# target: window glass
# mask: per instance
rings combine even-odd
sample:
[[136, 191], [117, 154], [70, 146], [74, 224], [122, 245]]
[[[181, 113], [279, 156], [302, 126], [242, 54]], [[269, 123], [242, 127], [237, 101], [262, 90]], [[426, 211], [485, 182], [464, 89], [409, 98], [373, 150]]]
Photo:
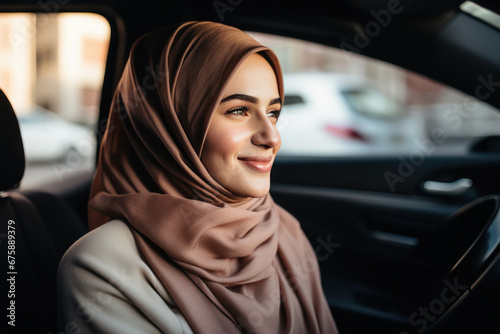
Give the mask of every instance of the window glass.
[[[285, 101], [278, 125], [283, 142], [279, 155], [343, 156], [348, 155], [383, 155], [387, 156], [413, 154], [466, 155], [475, 143], [488, 136], [500, 136], [500, 114], [498, 110], [479, 100], [416, 74], [392, 65], [343, 50], [290, 38], [250, 32], [253, 37], [276, 52], [283, 67], [285, 86]], [[489, 78], [482, 78], [486, 83]]]
[[85, 13], [60, 13], [54, 14], [36, 13], [9, 13], [0, 15], [0, 87], [9, 98], [18, 117], [26, 156], [26, 172], [20, 187], [26, 188], [38, 186], [44, 183], [62, 181], [68, 177], [93, 170], [94, 164], [96, 140], [93, 130], [98, 116], [100, 97], [110, 36], [110, 25], [101, 15]]

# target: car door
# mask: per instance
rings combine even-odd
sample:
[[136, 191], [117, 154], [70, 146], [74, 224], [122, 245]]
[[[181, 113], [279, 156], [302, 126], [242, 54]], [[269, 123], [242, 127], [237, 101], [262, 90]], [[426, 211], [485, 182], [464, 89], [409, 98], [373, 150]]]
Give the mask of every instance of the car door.
[[[302, 78], [302, 93], [293, 82], [294, 91], [290, 93], [288, 110], [286, 93], [281, 120], [281, 128], [292, 127], [296, 133], [283, 135], [283, 142], [291, 135], [293, 142], [301, 142], [296, 152], [288, 147], [285, 154], [278, 155], [273, 169], [271, 192], [276, 202], [286, 208], [299, 220], [313, 247], [320, 263], [325, 292], [341, 330], [348, 333], [363, 332], [379, 328], [381, 333], [399, 332], [409, 324], [419, 333], [436, 321], [443, 311], [432, 308], [427, 318], [416, 312], [423, 294], [436, 283], [438, 263], [448, 250], [430, 254], [423, 258], [416, 256], [429, 241], [440, 237], [449, 217], [466, 204], [481, 197], [500, 193], [498, 136], [500, 132], [499, 110], [483, 102], [481, 98], [461, 93], [452, 88], [409, 71], [362, 56], [350, 55], [351, 63], [342, 68], [340, 59], [345, 56], [345, 50], [307, 43], [294, 49], [292, 44], [305, 42], [279, 39], [273, 46], [273, 36], [254, 34], [284, 58], [285, 94], [287, 72], [330, 72], [332, 68], [359, 76], [361, 67], [366, 69], [366, 77], [395, 100], [403, 94], [406, 99], [398, 101], [414, 126], [393, 135], [395, 143], [384, 141], [378, 147], [368, 142], [359, 150], [348, 141], [360, 141], [361, 134], [353, 127], [341, 132], [318, 137], [318, 131], [327, 131], [328, 124], [310, 129], [308, 123], [293, 124], [301, 104], [309, 117], [320, 117], [316, 105], [307, 109], [309, 83]], [[345, 149], [321, 151], [329, 135], [335, 135], [330, 144], [334, 148], [343, 140]], [[283, 51], [302, 54], [306, 62], [291, 63]], [[401, 127], [401, 115], [399, 120], [383, 119], [387, 129]], [[476, 83], [476, 91], [488, 92], [487, 82], [484, 78]], [[406, 136], [411, 131], [410, 145], [396, 145], [403, 140], [397, 136]], [[413, 129], [422, 127], [422, 135]], [[498, 42], [500, 38], [497, 30], [495, 37]], [[335, 64], [327, 63], [328, 56]], [[473, 24], [485, 24], [476, 20]], [[373, 126], [377, 126], [372, 114]], [[336, 107], [329, 104], [333, 112]]]
[[[320, 262], [325, 292], [335, 314], [341, 311], [339, 319], [347, 321], [346, 327], [355, 331], [356, 321], [362, 315], [372, 319], [373, 323], [358, 324], [363, 330], [381, 322], [385, 325], [406, 324], [414, 306], [408, 299], [418, 297], [432, 281], [432, 263], [422, 263], [411, 259], [411, 253], [420, 243], [431, 238], [445, 222], [449, 216], [473, 198], [499, 190], [491, 186], [491, 180], [498, 180], [497, 172], [500, 162], [498, 156], [481, 155], [468, 158], [447, 158], [429, 157], [417, 169], [396, 158], [370, 158], [278, 159], [273, 170], [272, 194], [275, 200], [297, 217], [310, 240]], [[425, 190], [422, 186], [428, 182], [436, 182], [446, 188], [458, 180], [472, 180], [472, 186], [461, 195], [450, 195], [445, 191], [440, 194]], [[408, 173], [403, 184], [391, 192], [383, 174], [398, 172]], [[449, 164], [456, 166], [450, 170]], [[438, 259], [441, 254], [434, 254]]]

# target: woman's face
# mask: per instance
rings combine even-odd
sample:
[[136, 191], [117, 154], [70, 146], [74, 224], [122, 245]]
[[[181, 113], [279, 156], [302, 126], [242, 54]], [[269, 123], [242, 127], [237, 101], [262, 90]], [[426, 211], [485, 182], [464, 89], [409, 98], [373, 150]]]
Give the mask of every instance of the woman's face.
[[281, 144], [281, 140], [276, 125], [282, 104], [279, 94], [277, 81], [273, 70], [269, 63], [261, 56], [257, 54], [253, 54], [246, 59], [237, 70], [227, 86], [222, 99], [214, 114], [208, 130], [204, 147], [202, 153], [201, 159], [212, 177], [227, 189], [237, 195], [245, 197], [261, 197], [268, 193], [270, 186], [270, 173], [273, 162]]

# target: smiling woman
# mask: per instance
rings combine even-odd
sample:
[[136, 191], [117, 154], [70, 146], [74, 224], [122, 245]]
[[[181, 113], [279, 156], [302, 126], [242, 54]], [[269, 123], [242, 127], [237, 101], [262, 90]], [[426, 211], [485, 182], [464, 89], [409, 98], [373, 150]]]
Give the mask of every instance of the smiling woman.
[[[295, 218], [275, 203], [269, 193], [271, 168], [281, 143], [276, 126], [283, 99], [283, 85], [280, 65], [274, 53], [238, 29], [211, 22], [188, 22], [145, 35], [135, 43], [115, 95], [92, 187], [89, 214], [91, 232], [75, 243], [64, 256], [59, 269], [60, 327], [72, 323], [84, 332], [141, 333], [337, 333], [336, 327], [322, 291], [318, 263], [314, 252]], [[158, 69], [154, 74], [154, 85], [140, 86], [152, 69]]]
[[206, 141], [202, 154], [202, 161], [214, 178], [227, 189], [236, 194], [246, 197], [261, 197], [269, 192], [270, 184], [270, 174], [273, 162], [281, 142], [276, 126], [282, 102], [279, 96], [277, 80], [273, 69], [267, 61], [259, 54], [253, 54], [245, 60], [228, 83], [221, 102], [215, 111], [207, 133]]

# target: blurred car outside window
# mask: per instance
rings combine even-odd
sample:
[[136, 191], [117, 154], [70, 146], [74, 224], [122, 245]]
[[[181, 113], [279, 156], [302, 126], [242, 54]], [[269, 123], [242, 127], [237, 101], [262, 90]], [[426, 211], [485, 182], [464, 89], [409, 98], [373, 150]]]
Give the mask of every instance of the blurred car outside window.
[[110, 25], [101, 15], [87, 13], [1, 13], [0, 18], [0, 87], [8, 97], [17, 113], [26, 157], [26, 169], [21, 188], [37, 187], [45, 183], [62, 182], [65, 178], [92, 171], [94, 167], [96, 144], [94, 129], [98, 117], [100, 98], [110, 37]]
[[488, 136], [500, 136], [500, 114], [498, 110], [479, 100], [429, 79], [393, 65], [344, 50], [286, 37], [260, 33], [248, 32], [256, 39], [276, 52], [283, 68], [284, 77], [285, 99], [278, 126], [282, 140], [279, 156], [394, 156], [420, 153], [447, 156], [468, 154], [474, 143]]

